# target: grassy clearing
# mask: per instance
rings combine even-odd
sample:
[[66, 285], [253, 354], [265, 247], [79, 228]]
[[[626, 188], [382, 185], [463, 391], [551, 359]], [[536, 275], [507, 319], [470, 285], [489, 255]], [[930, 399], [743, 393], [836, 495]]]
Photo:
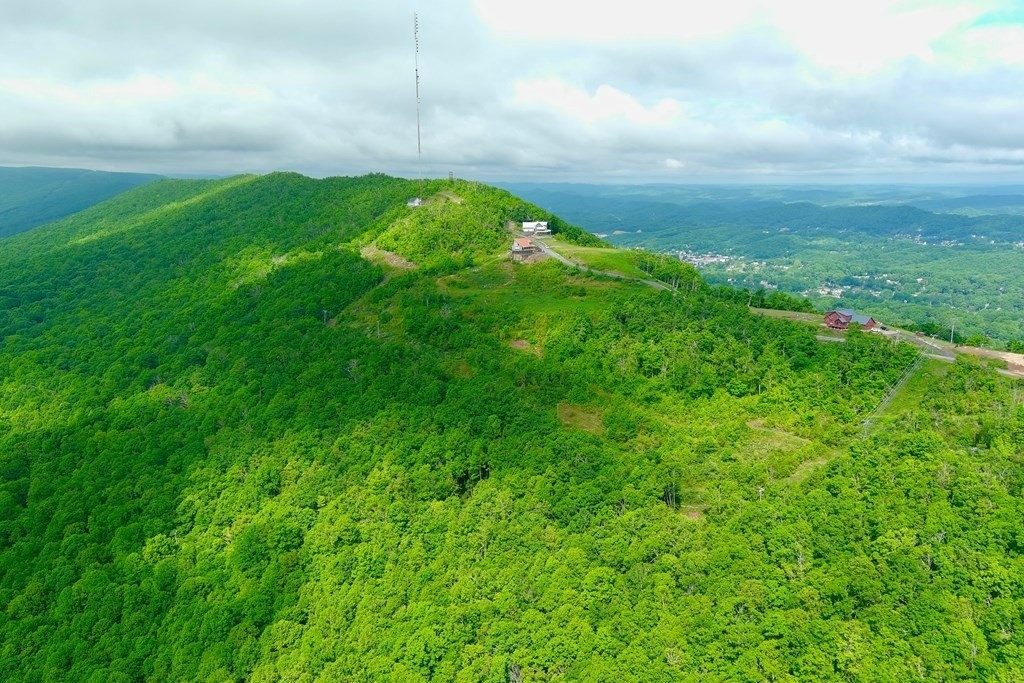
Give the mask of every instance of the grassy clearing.
[[753, 431], [749, 446], [752, 451], [758, 453], [764, 453], [781, 450], [786, 451], [798, 449], [812, 442], [807, 439], [783, 430], [764, 427], [761, 421], [753, 421], [747, 424]]
[[821, 445], [785, 430], [764, 426], [763, 420], [754, 420], [746, 424], [753, 431], [743, 451], [749, 460], [762, 462], [772, 470], [776, 476], [782, 477], [790, 483], [798, 483], [804, 480], [818, 468], [826, 464], [841, 453], [842, 449], [826, 449]]
[[506, 261], [495, 261], [479, 267], [438, 278], [436, 282], [440, 291], [449, 296], [462, 298], [505, 289], [513, 285], [516, 279], [513, 264]]
[[890, 419], [898, 417], [903, 414], [919, 410], [921, 402], [929, 390], [938, 380], [949, 372], [951, 364], [932, 359], [924, 361], [921, 367], [908, 381], [901, 391], [896, 394], [886, 409], [879, 415], [879, 419]]
[[601, 413], [594, 408], [587, 408], [562, 402], [557, 405], [557, 414], [562, 424], [598, 435], [603, 435], [605, 431]]
[[704, 511], [710, 506], [704, 505], [681, 505], [679, 509], [681, 513], [685, 518], [693, 520], [701, 520], [704, 516]]
[[647, 279], [650, 277], [633, 263], [633, 257], [629, 251], [611, 248], [591, 247], [585, 247], [569, 243], [553, 237], [544, 239], [554, 250], [571, 260], [598, 270], [614, 272], [626, 276]]
[[403, 270], [417, 269], [418, 265], [392, 252], [379, 249], [375, 244], [364, 246], [359, 253], [366, 259], [378, 265]]
[[750, 311], [755, 314], [768, 317], [779, 318], [815, 325], [816, 327], [822, 324], [823, 318], [819, 313], [807, 313], [750, 307]]
[[786, 480], [792, 483], [798, 483], [804, 480], [815, 470], [819, 467], [828, 463], [831, 458], [838, 454], [838, 450], [831, 454], [831, 457], [824, 457], [807, 460], [801, 463], [796, 468], [789, 476]]
[[495, 261], [470, 271], [461, 272], [438, 280], [439, 289], [447, 295], [470, 301], [476, 306], [486, 309], [505, 308], [537, 314], [547, 314], [570, 311], [598, 312], [606, 303], [602, 294], [622, 284], [595, 278], [586, 274], [566, 277], [561, 265], [551, 261], [531, 265], [515, 264], [505, 261]]

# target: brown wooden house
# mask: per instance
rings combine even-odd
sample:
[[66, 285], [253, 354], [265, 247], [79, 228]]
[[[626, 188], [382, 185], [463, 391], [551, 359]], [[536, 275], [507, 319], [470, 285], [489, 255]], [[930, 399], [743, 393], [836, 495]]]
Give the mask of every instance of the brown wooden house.
[[870, 330], [877, 326], [878, 322], [868, 316], [858, 314], [852, 309], [839, 309], [828, 312], [824, 317], [824, 323], [829, 329], [840, 330], [844, 330], [848, 329], [851, 323], [859, 323], [864, 330]]

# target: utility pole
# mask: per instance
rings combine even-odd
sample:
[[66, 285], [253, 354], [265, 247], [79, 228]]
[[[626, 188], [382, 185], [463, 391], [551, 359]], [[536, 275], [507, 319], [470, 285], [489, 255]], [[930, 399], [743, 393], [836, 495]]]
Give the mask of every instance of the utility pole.
[[950, 338], [950, 343], [953, 344], [954, 342], [954, 337], [956, 321], [955, 317], [952, 321], [951, 331]]

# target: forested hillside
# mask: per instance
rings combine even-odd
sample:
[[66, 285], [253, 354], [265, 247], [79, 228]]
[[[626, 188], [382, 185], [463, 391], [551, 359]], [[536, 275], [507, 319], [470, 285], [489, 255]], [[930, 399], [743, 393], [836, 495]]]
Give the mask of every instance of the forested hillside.
[[421, 208], [407, 208], [417, 184], [380, 175], [320, 180], [275, 174], [210, 181], [159, 180], [55, 224], [0, 242], [0, 672], [16, 681], [1021, 681], [1024, 668], [1024, 413], [1021, 385], [973, 363], [919, 365], [915, 350], [854, 330], [843, 343], [819, 343], [814, 328], [748, 313], [746, 296], [708, 286], [684, 263], [670, 268], [674, 293], [565, 267], [555, 261], [509, 263], [507, 221], [549, 219], [561, 239], [601, 249], [595, 237], [503, 191], [474, 183], [431, 181]]
[[0, 167], [0, 237], [24, 231], [65, 217], [110, 198], [120, 193], [156, 179], [160, 176], [148, 174], [103, 172], [75, 169]]

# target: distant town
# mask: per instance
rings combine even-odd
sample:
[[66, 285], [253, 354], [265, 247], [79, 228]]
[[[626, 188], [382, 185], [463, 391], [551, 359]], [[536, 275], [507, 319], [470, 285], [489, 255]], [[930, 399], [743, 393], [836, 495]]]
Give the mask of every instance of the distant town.
[[686, 262], [698, 267], [714, 264], [724, 263], [728, 263], [734, 258], [727, 255], [710, 252], [701, 254], [681, 249], [678, 253], [678, 257], [680, 261]]

